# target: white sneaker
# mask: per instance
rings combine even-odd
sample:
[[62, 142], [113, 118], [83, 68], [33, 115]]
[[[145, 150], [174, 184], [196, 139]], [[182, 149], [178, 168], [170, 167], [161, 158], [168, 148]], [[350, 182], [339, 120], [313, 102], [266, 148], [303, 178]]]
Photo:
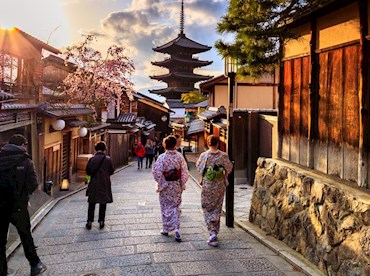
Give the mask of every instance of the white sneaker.
[[217, 235], [216, 233], [212, 233], [210, 236], [209, 241], [208, 239], [208, 243], [210, 246], [217, 247], [218, 245], [217, 239]]

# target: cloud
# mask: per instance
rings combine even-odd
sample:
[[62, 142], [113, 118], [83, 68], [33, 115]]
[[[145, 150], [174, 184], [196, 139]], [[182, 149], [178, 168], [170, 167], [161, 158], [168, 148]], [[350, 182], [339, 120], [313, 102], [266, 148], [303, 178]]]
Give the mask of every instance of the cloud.
[[[152, 48], [163, 44], [177, 37], [179, 30], [180, 8], [180, 1], [166, 0], [132, 0], [131, 5], [124, 9], [109, 13], [106, 17], [101, 20], [102, 34], [109, 36], [113, 42], [127, 47], [133, 55], [131, 58], [135, 61], [136, 72], [134, 81], [138, 87], [147, 86], [154, 83], [149, 79], [149, 75], [163, 73], [162, 69], [152, 65], [149, 61], [162, 60], [165, 56], [154, 52]], [[185, 34], [190, 38], [202, 44], [213, 46], [216, 40], [219, 38], [216, 32], [216, 26], [221, 16], [225, 14], [228, 2], [227, 0], [190, 0], [184, 2], [185, 12]], [[202, 60], [213, 60], [218, 55], [214, 48], [209, 52], [199, 55]], [[213, 68], [206, 67], [207, 70], [217, 72], [217, 68]], [[143, 82], [146, 77], [145, 84], [137, 82]], [[158, 81], [155, 85], [162, 85]], [[219, 61], [214, 64], [219, 66]]]

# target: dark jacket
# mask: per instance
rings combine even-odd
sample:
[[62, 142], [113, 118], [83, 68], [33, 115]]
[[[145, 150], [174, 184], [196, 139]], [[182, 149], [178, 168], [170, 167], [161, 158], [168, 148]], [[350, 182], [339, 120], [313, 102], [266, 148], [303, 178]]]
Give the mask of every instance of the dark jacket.
[[0, 171], [7, 171], [14, 166], [16, 169], [16, 186], [19, 197], [20, 203], [23, 207], [27, 206], [29, 199], [29, 195], [33, 193], [37, 189], [38, 185], [36, 174], [32, 160], [23, 147], [18, 146], [11, 144], [6, 144], [1, 148], [0, 155]]
[[[88, 203], [100, 203], [104, 204], [113, 202], [110, 177], [114, 172], [113, 164], [110, 157], [101, 152], [97, 152], [93, 157], [89, 159], [86, 169], [86, 173], [92, 177], [89, 184], [89, 188]], [[101, 162], [101, 165], [98, 171], [97, 170]], [[101, 160], [105, 157], [104, 161]]]

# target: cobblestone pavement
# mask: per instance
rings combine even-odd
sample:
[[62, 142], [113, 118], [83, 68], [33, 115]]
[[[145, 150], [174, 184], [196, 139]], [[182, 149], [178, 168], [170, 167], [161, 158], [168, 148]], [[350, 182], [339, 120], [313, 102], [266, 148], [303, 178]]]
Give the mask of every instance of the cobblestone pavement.
[[[181, 229], [183, 242], [175, 243], [173, 235], [166, 237], [160, 235], [161, 219], [158, 197], [154, 190], [155, 185], [149, 169], [137, 170], [135, 165], [119, 172], [112, 176], [113, 183], [114, 203], [107, 206], [106, 228], [99, 231], [97, 221], [93, 225], [93, 229], [89, 231], [85, 229], [87, 206], [86, 198], [83, 191], [69, 197], [57, 204], [36, 229], [34, 233], [35, 242], [38, 246], [38, 252], [42, 260], [49, 268], [43, 275], [217, 275], [303, 275], [298, 272], [288, 263], [240, 228], [228, 228], [222, 224], [218, 248], [209, 247], [206, 242], [208, 235], [203, 219], [200, 203], [200, 190], [193, 180], [189, 180], [183, 199], [181, 219], [182, 223]], [[14, 275], [29, 275], [29, 267], [21, 249], [18, 249], [9, 261], [10, 268], [15, 271]]]

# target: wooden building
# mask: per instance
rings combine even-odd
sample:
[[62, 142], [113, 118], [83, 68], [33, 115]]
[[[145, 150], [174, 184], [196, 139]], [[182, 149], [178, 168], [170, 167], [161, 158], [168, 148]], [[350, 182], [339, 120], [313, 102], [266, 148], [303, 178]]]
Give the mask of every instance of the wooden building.
[[44, 138], [38, 134], [42, 129], [42, 119], [38, 113], [37, 105], [42, 97], [42, 51], [44, 50], [56, 54], [60, 54], [59, 50], [16, 28], [10, 30], [4, 29], [0, 29], [0, 100], [1, 104], [0, 115], [0, 137], [1, 143], [5, 143], [12, 134], [21, 134], [27, 137], [28, 141], [28, 151], [33, 158], [38, 177], [39, 182], [43, 183], [43, 162], [43, 154], [39, 144]]
[[360, 186], [366, 186], [369, 181], [369, 103], [369, 22], [368, 9], [369, 1], [334, 1], [324, 8], [314, 12], [291, 23], [290, 27], [299, 35], [301, 39], [286, 42], [283, 51], [284, 58], [282, 63], [279, 114], [279, 157], [355, 183]]
[[281, 240], [308, 259], [327, 275], [370, 275], [370, 255], [368, 250], [370, 242], [370, 225], [367, 217], [370, 209], [369, 180], [369, 102], [369, 54], [370, 0], [337, 0], [329, 1], [321, 7], [298, 17], [286, 26], [297, 34], [298, 38], [284, 42], [280, 76], [278, 129], [279, 133], [278, 159], [259, 159], [249, 220], [263, 229], [266, 234]]

